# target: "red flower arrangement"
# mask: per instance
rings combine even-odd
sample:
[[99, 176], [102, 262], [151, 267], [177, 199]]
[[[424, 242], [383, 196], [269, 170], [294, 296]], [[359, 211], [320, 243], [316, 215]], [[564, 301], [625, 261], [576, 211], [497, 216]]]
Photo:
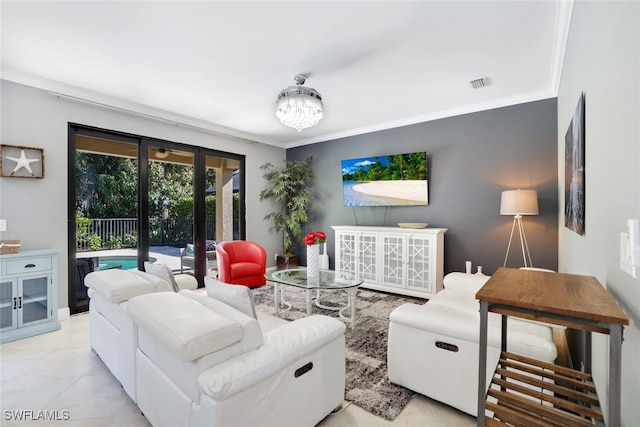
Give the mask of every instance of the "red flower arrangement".
[[303, 243], [306, 245], [312, 245], [326, 242], [326, 235], [324, 232], [320, 231], [315, 231], [317, 232], [311, 232], [307, 233], [303, 239]]

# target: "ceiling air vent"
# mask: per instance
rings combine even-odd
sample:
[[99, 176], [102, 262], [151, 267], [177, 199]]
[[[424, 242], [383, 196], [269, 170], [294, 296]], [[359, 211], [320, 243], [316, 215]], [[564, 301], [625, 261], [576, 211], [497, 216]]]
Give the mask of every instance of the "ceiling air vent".
[[469, 85], [474, 89], [479, 89], [489, 84], [487, 77], [483, 77], [469, 81]]

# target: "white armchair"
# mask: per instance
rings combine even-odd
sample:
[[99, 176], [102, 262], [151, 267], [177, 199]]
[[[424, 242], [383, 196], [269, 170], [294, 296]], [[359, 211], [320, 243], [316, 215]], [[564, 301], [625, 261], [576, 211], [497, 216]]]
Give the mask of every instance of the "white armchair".
[[[447, 404], [475, 416], [477, 411], [479, 339], [479, 304], [475, 297], [476, 292], [484, 285], [490, 276], [459, 273], [451, 273], [444, 277], [444, 289], [423, 305], [407, 303], [397, 308], [390, 314], [388, 345], [388, 375], [390, 381]], [[558, 355], [551, 328], [545, 325], [520, 319], [510, 318], [508, 322], [508, 341], [507, 346], [509, 351], [552, 363]], [[487, 360], [487, 386], [499, 360], [501, 341], [501, 320], [499, 315], [491, 313], [489, 318]]]

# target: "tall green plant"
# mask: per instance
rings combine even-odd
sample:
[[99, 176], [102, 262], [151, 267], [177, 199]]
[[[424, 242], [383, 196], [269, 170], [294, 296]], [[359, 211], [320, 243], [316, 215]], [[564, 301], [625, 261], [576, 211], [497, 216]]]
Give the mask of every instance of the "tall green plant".
[[267, 183], [267, 187], [259, 193], [260, 201], [267, 199], [273, 200], [279, 207], [278, 211], [267, 214], [264, 219], [273, 222], [271, 229], [283, 233], [283, 249], [286, 254], [290, 254], [296, 244], [302, 240], [304, 224], [309, 221], [307, 208], [313, 198], [310, 187], [315, 177], [311, 168], [312, 155], [303, 160], [297, 161], [286, 161], [282, 167], [277, 167], [270, 163], [260, 166], [265, 172], [263, 176]]

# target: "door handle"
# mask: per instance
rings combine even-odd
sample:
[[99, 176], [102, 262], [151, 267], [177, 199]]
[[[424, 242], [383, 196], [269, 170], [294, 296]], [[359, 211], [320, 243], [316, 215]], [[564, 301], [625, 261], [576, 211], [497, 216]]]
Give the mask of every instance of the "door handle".
[[18, 298], [18, 309], [21, 309], [23, 307], [22, 304], [22, 296], [21, 296], [19, 297]]
[[13, 299], [13, 308], [14, 310], [17, 309], [17, 299], [15, 296]]

